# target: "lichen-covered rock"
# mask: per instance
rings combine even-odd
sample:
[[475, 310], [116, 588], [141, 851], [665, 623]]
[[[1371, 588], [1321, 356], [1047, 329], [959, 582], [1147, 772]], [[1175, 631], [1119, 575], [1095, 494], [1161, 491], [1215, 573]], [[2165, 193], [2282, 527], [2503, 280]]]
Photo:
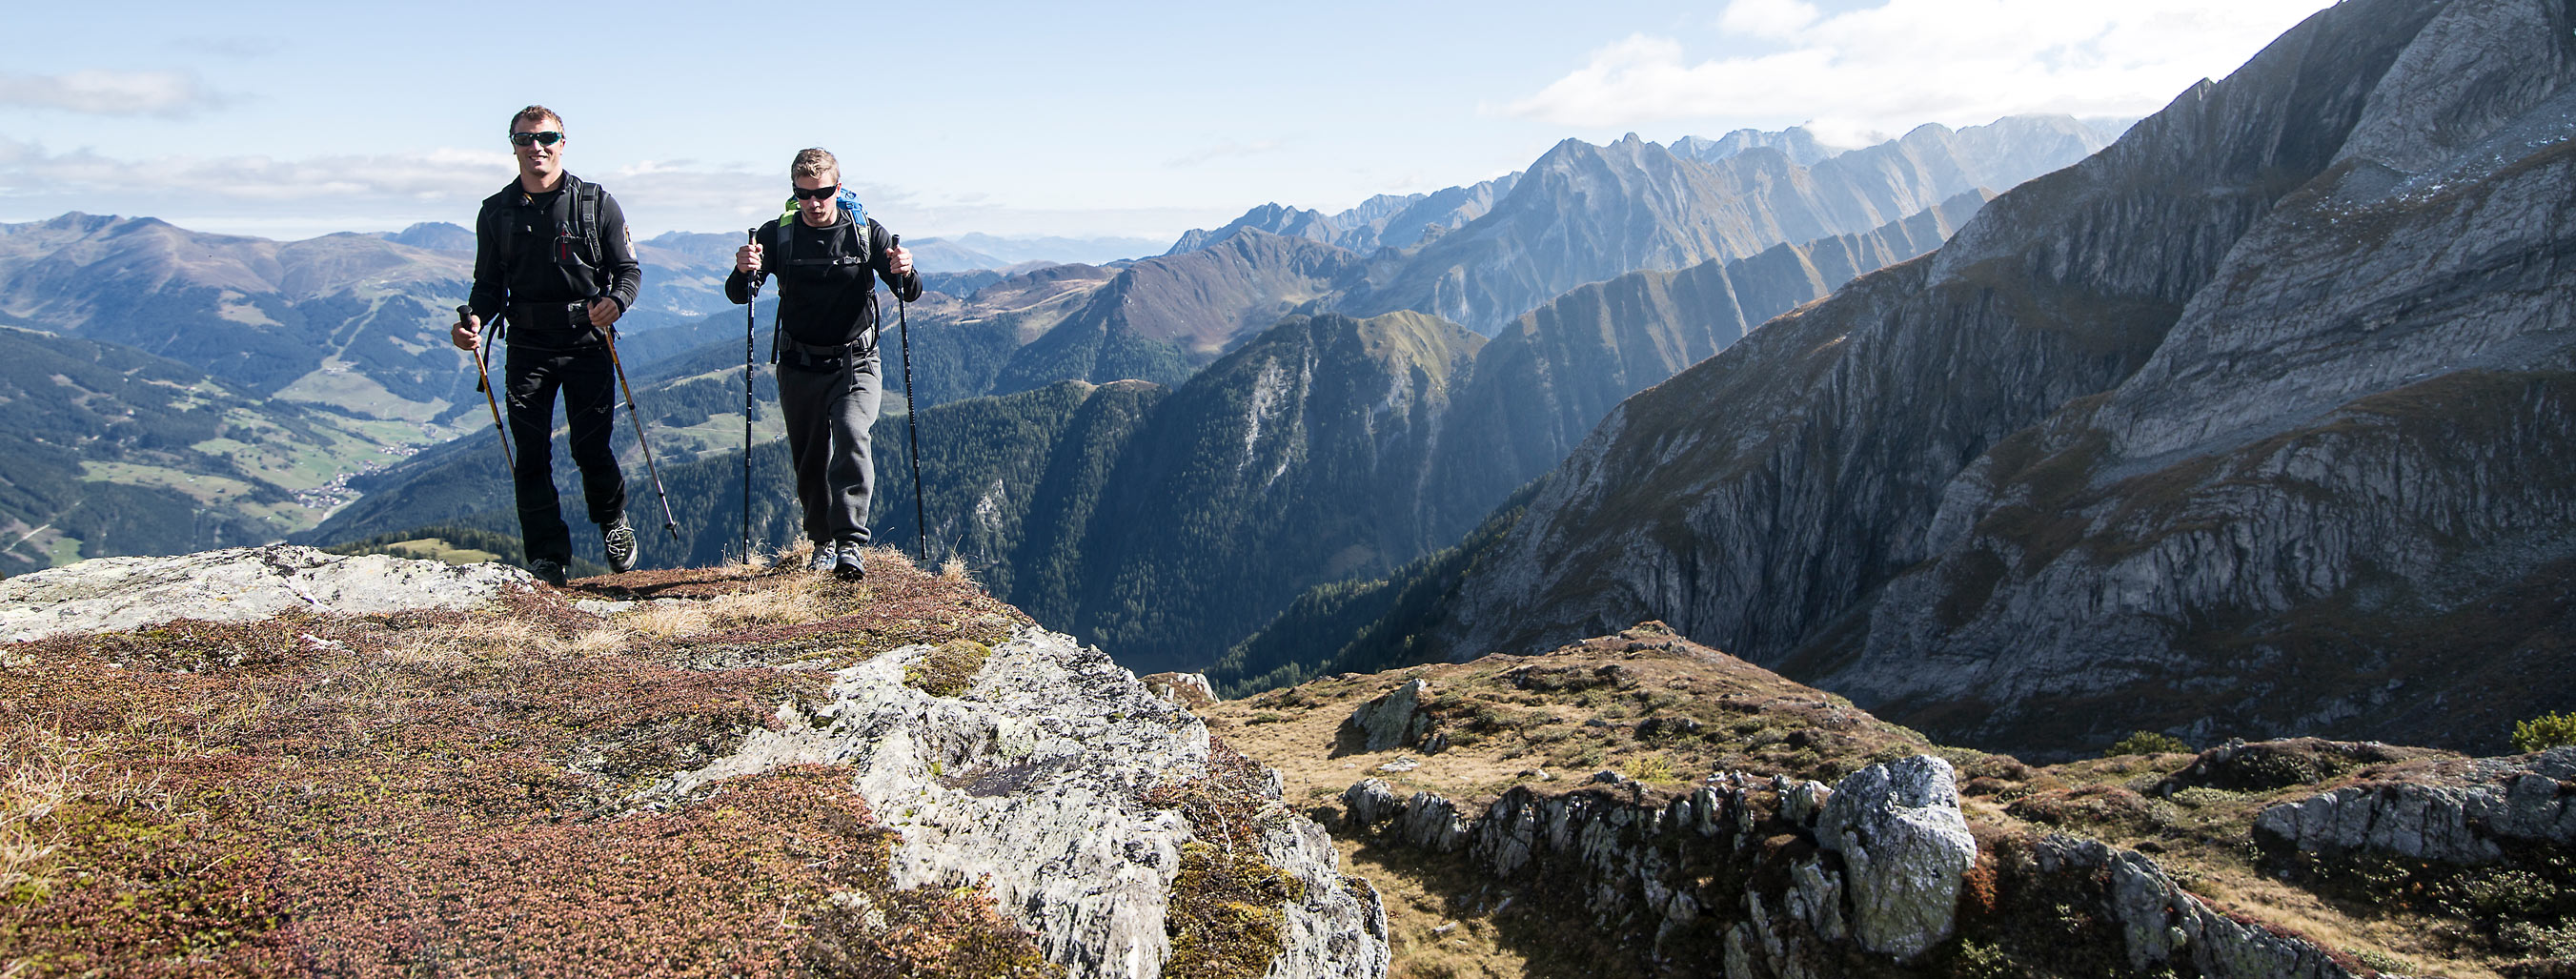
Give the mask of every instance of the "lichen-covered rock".
[[[893, 862], [899, 886], [988, 884], [995, 901], [1034, 933], [1047, 955], [1077, 977], [1158, 976], [1172, 953], [1165, 917], [1185, 846], [1198, 838], [1182, 811], [1147, 805], [1149, 790], [1209, 775], [1212, 751], [1206, 728], [1196, 717], [1157, 696], [1105, 654], [1043, 630], [1031, 630], [999, 645], [958, 696], [937, 696], [904, 682], [907, 668], [935, 651], [927, 645], [899, 648], [841, 672], [815, 715], [754, 736], [734, 757], [669, 781], [650, 797], [670, 799], [719, 778], [782, 764], [824, 762], [854, 766], [856, 785], [883, 822], [902, 834]], [[1328, 836], [1276, 801], [1276, 780], [1265, 780], [1260, 849], [1267, 860], [1303, 885], [1282, 908], [1285, 946], [1268, 973], [1275, 979], [1383, 975], [1389, 960], [1383, 910], [1366, 886], [1341, 876]]]
[[0, 581], [0, 641], [29, 640], [57, 634], [120, 631], [184, 618], [220, 621], [255, 621], [298, 609], [324, 613], [372, 614], [421, 609], [460, 609], [480, 606], [512, 587], [532, 587], [534, 578], [520, 569], [493, 563], [458, 565], [380, 555], [344, 556], [305, 547], [279, 545], [228, 549], [165, 557], [114, 557], [93, 559]]
[[1958, 893], [1967, 870], [1975, 863], [1976, 844], [1958, 807], [1952, 767], [1940, 758], [1918, 755], [1862, 769], [1842, 779], [1826, 801], [1816, 826], [1819, 847], [1842, 854], [1849, 883], [1851, 933], [1866, 948], [1905, 959], [1917, 955], [1953, 934]]
[[2499, 840], [2576, 845], [2576, 790], [2563, 780], [2576, 773], [2576, 746], [2516, 758], [2482, 759], [2470, 764], [2468, 777], [2429, 784], [2417, 781], [2385, 782], [2343, 787], [2298, 801], [2270, 805], [2259, 814], [2254, 829], [2258, 839], [2308, 852], [2336, 854], [2366, 850], [2458, 864], [2488, 864], [2504, 857]]
[[1362, 751], [1378, 751], [1415, 745], [1431, 726], [1431, 719], [1419, 709], [1429, 690], [1428, 682], [1416, 679], [1383, 696], [1362, 704], [1344, 721], [1343, 737], [1359, 744]]

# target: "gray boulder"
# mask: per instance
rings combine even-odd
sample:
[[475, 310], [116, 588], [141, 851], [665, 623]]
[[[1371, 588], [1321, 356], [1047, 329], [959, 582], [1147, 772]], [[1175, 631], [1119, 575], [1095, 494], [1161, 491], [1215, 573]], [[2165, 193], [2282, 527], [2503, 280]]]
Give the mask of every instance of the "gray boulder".
[[1390, 693], [1362, 704], [1345, 721], [1342, 728], [1344, 738], [1360, 743], [1362, 751], [1377, 751], [1413, 746], [1430, 730], [1432, 719], [1420, 711], [1420, 704], [1430, 689], [1427, 682], [1416, 678]]
[[1868, 767], [1843, 778], [1827, 798], [1815, 829], [1820, 847], [1843, 855], [1851, 909], [1849, 925], [1852, 936], [1868, 949], [1909, 960], [1954, 933], [1956, 900], [1966, 872], [1976, 860], [1976, 844], [1958, 807], [1952, 766], [1937, 757], [1918, 755]]
[[373, 614], [422, 609], [477, 608], [512, 587], [531, 587], [535, 579], [523, 570], [499, 564], [460, 565], [379, 555], [343, 556], [305, 547], [279, 545], [229, 549], [166, 557], [114, 557], [93, 559], [0, 581], [0, 641], [20, 641], [62, 634], [122, 631], [183, 618], [222, 621], [257, 621], [297, 608], [322, 613]]

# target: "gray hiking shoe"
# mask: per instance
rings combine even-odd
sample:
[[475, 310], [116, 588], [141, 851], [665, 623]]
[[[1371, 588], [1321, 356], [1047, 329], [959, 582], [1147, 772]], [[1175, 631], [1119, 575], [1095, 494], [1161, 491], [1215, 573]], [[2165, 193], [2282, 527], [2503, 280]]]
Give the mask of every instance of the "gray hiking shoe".
[[568, 581], [563, 564], [549, 559], [536, 559], [528, 562], [528, 570], [541, 581], [557, 587], [564, 587]]
[[808, 571], [816, 573], [830, 572], [837, 562], [837, 546], [829, 542], [815, 542], [812, 553], [806, 565]]
[[853, 582], [862, 581], [865, 577], [865, 571], [861, 559], [863, 546], [854, 542], [844, 542], [837, 547], [838, 557], [831, 570], [835, 578], [842, 581]]
[[611, 522], [602, 526], [603, 543], [610, 568], [613, 573], [624, 573], [632, 570], [636, 564], [638, 552], [636, 535], [626, 517], [621, 515]]

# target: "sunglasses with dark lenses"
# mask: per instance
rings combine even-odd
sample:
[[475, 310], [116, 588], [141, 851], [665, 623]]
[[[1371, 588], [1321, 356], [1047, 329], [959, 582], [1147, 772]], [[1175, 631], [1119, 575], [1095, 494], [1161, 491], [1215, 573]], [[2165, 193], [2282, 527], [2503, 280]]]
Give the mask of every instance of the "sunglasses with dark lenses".
[[531, 145], [551, 146], [563, 140], [565, 135], [558, 131], [539, 131], [535, 132], [512, 132], [509, 137], [512, 144], [523, 147]]
[[838, 184], [819, 188], [810, 189], [798, 188], [793, 188], [794, 197], [799, 200], [818, 200], [830, 197], [837, 193], [839, 189]]

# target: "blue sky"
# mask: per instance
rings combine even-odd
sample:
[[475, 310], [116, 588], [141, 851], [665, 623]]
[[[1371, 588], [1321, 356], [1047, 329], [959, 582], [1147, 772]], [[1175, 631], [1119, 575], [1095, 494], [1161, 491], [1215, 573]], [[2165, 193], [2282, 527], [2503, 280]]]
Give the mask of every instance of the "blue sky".
[[2129, 117], [2151, 112], [2198, 78], [2222, 76], [2325, 0], [2127, 0], [2119, 5], [2035, 0], [1797, 0], [1517, 2], [1478, 3], [808, 5], [728, 18], [717, 4], [20, 4], [0, 45], [0, 223], [43, 219], [69, 210], [161, 217], [190, 228], [282, 238], [470, 219], [475, 203], [513, 173], [501, 134], [517, 106], [541, 101], [567, 117], [569, 169], [617, 192], [637, 232], [735, 230], [776, 209], [792, 152], [809, 144], [832, 148], [876, 215], [910, 237], [964, 234], [1172, 237], [1269, 201], [1334, 211], [1377, 193], [1423, 192], [1518, 170], [1564, 137], [1602, 142], [1632, 131], [1654, 141], [1803, 123], [1846, 145], [1931, 122], [1969, 126], [2017, 111]]

